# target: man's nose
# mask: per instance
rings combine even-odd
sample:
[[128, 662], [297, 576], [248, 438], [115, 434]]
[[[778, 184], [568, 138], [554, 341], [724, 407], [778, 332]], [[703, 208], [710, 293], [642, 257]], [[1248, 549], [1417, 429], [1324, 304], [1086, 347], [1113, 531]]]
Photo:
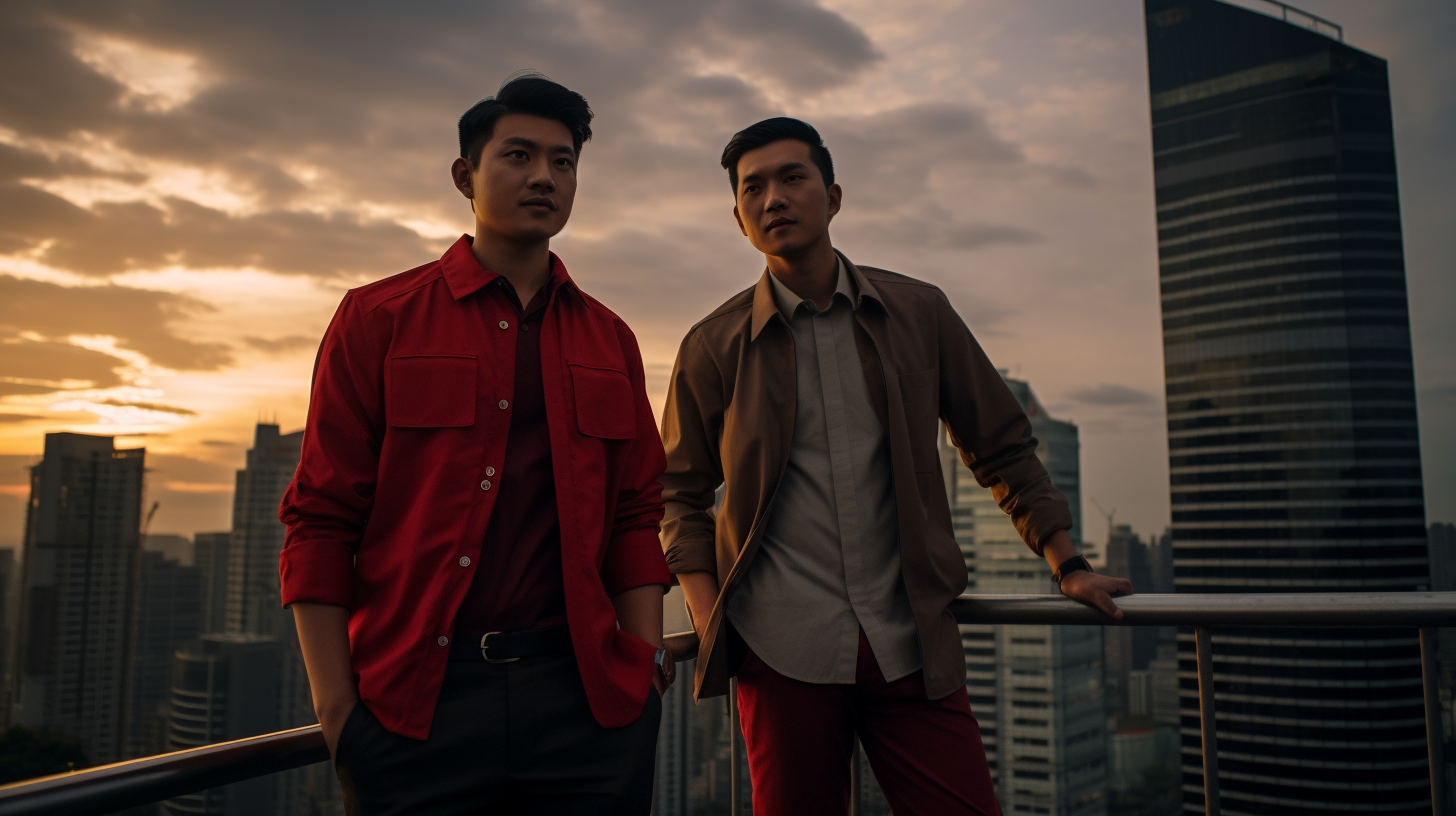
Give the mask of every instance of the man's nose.
[[549, 163], [545, 161], [540, 161], [532, 164], [531, 171], [528, 181], [528, 186], [532, 189], [537, 189], [554, 192], [555, 184], [550, 171]]

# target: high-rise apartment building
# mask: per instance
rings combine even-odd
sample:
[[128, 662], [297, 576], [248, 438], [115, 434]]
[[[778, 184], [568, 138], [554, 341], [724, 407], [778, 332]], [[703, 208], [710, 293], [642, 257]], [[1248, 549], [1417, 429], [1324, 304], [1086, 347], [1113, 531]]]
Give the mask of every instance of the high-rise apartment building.
[[[998, 797], [1005, 812], [1091, 816], [1106, 814], [1107, 737], [1102, 684], [1102, 630], [1096, 626], [968, 625], [961, 627], [966, 658], [968, 693], [980, 725]], [[1047, 563], [1029, 550], [988, 489], [982, 488], [943, 437], [942, 454], [955, 534], [967, 561], [971, 592], [986, 594], [1052, 594], [1055, 590]], [[1079, 445], [1076, 425], [1051, 418], [1026, 382], [1006, 378], [1030, 419], [1039, 444], [1037, 451], [1058, 489], [1068, 496], [1075, 523], [1070, 536], [1081, 545]]]
[[217, 532], [199, 532], [194, 535], [195, 553], [194, 557], [199, 579], [200, 629], [201, 633], [215, 633], [224, 631], [230, 546], [232, 535], [230, 531]]
[[[210, 539], [205, 540], [211, 551], [206, 557], [212, 569], [225, 559], [227, 565], [222, 607], [222, 631], [230, 635], [269, 637], [277, 641], [280, 651], [272, 719], [279, 729], [315, 723], [310, 693], [291, 613], [281, 607], [278, 565], [286, 528], [278, 519], [278, 509], [283, 495], [293, 478], [298, 463], [303, 433], [280, 434], [277, 424], [260, 423], [255, 426], [254, 446], [247, 452], [245, 468], [237, 472], [231, 535], [226, 543]], [[301, 816], [319, 809], [336, 810], [339, 804], [337, 781], [316, 766], [282, 772], [273, 780], [275, 804], [271, 812], [280, 816]], [[203, 581], [210, 590], [216, 588], [219, 577], [215, 571]], [[216, 614], [215, 596], [208, 601], [209, 614]]]
[[43, 460], [33, 468], [24, 544], [21, 609], [16, 666], [15, 722], [31, 727], [41, 727], [79, 738], [91, 763], [121, 760], [125, 742], [126, 697], [132, 654], [130, 615], [134, 603], [145, 449], [116, 450], [113, 437], [55, 433], [46, 435]]
[[285, 641], [293, 638], [291, 617], [281, 607], [278, 565], [285, 529], [278, 519], [278, 509], [282, 496], [293, 477], [299, 460], [303, 432], [280, 435], [278, 425], [258, 423], [253, 448], [247, 452], [246, 468], [237, 472], [231, 541], [229, 546], [224, 628], [226, 632], [267, 634]]
[[[1399, 591], [1428, 585], [1424, 514], [1389, 86], [1385, 60], [1344, 44], [1339, 27], [1277, 3], [1268, 5], [1276, 17], [1213, 0], [1145, 0], [1168, 415], [1175, 580], [1179, 592]], [[1355, 812], [1430, 813], [1418, 649], [1414, 631], [1213, 630], [1220, 785], [1224, 813], [1271, 814]], [[1202, 812], [1202, 772], [1190, 634], [1181, 635], [1184, 792], [1187, 812]]]
[[128, 758], [154, 755], [169, 751], [166, 735], [169, 706], [172, 696], [172, 663], [177, 650], [191, 644], [200, 634], [200, 615], [198, 570], [158, 551], [148, 550], [140, 553], [136, 599], [127, 744], [123, 755]]

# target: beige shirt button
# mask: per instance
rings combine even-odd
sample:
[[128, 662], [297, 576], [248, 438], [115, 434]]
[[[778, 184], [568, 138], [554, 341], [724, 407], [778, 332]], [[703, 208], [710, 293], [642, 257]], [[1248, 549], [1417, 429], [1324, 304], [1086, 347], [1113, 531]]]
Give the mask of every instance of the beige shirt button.
[[509, 405], [508, 401], [504, 399], [499, 401], [498, 406], [501, 410], [507, 409]]
[[502, 319], [499, 323], [499, 328], [503, 330], [508, 329], [509, 323]]
[[485, 472], [487, 476], [494, 476], [496, 472], [493, 467], [487, 467]]
[[467, 567], [471, 564], [471, 559], [467, 556], [463, 556], [459, 558], [459, 565], [462, 567]]
[[440, 636], [437, 640], [438, 645], [443, 646], [447, 646], [449, 643], [449, 638], [445, 636]]
[[491, 482], [488, 480], [481, 480], [480, 487], [483, 491], [487, 491], [491, 489]]

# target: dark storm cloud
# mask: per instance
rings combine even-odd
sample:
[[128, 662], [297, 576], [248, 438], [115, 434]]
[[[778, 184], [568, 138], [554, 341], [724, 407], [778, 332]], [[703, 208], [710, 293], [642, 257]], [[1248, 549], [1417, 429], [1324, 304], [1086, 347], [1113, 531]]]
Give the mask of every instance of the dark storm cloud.
[[[197, 342], [178, 336], [169, 325], [175, 319], [213, 308], [183, 295], [118, 286], [70, 287], [0, 275], [0, 333], [14, 335], [27, 331], [57, 339], [71, 334], [115, 336], [121, 348], [138, 352], [159, 365], [180, 370], [217, 370], [232, 361], [225, 345]], [[51, 369], [45, 379], [72, 378], [71, 370], [79, 373], [73, 378], [104, 380], [100, 372], [101, 361], [81, 355], [69, 359], [65, 367]], [[17, 365], [29, 365], [29, 354], [6, 355], [6, 361], [15, 360]], [[51, 354], [62, 353], [51, 347]]]

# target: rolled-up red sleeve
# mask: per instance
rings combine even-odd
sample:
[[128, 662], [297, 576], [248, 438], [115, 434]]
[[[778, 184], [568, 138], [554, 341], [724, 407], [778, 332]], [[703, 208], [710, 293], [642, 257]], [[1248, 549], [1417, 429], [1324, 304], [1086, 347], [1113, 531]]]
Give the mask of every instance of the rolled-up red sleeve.
[[315, 366], [308, 414], [298, 469], [280, 504], [279, 518], [287, 528], [279, 565], [282, 603], [317, 602], [354, 607], [354, 557], [373, 506], [383, 428], [382, 367], [388, 339], [377, 319], [363, 313], [353, 293], [345, 296], [324, 337]]
[[660, 482], [666, 463], [661, 440], [646, 393], [644, 369], [635, 337], [620, 321], [617, 326], [633, 389], [637, 431], [622, 459], [623, 466], [610, 538], [601, 570], [603, 586], [610, 597], [637, 587], [655, 584], [670, 587], [672, 579], [660, 546], [659, 529], [663, 515], [662, 486]]

